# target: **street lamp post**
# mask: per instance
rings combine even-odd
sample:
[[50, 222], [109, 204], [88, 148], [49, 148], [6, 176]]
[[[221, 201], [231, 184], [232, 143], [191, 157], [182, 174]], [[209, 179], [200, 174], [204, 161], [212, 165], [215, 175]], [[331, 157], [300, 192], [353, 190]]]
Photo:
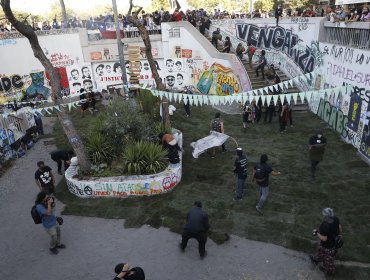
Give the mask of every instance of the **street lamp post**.
[[119, 58], [121, 69], [122, 74], [123, 88], [126, 94], [125, 86], [127, 86], [127, 79], [125, 63], [123, 49], [123, 44], [121, 40], [120, 29], [120, 27], [118, 17], [117, 7], [116, 0], [112, 0], [112, 4], [113, 8], [114, 18], [116, 30], [116, 35], [117, 43]]

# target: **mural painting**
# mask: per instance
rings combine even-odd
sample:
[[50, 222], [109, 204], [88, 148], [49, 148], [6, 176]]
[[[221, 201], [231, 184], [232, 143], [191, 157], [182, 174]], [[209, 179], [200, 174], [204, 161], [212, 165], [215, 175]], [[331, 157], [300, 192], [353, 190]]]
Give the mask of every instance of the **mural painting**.
[[370, 52], [346, 47], [327, 44], [322, 44], [320, 47], [323, 57], [324, 64], [318, 71], [316, 78], [316, 86], [320, 86], [323, 89], [329, 89], [333, 87], [344, 85], [352, 85], [351, 90], [341, 95], [334, 96], [328, 96], [326, 101], [337, 113], [336, 118], [333, 114], [325, 103], [323, 111], [320, 109], [321, 103], [317, 112], [319, 116], [325, 119], [330, 113], [329, 124], [337, 130], [342, 136], [345, 141], [351, 144], [358, 149], [361, 154], [370, 161], [370, 136], [369, 132], [370, 112], [370, 75], [368, 70], [370, 66]]

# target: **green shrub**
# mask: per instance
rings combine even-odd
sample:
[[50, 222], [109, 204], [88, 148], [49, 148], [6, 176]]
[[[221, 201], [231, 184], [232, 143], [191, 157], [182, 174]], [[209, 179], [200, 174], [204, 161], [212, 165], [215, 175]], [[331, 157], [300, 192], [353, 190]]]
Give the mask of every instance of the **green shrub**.
[[168, 164], [166, 157], [168, 153], [158, 144], [148, 142], [140, 141], [135, 143], [128, 143], [124, 149], [123, 155], [124, 161], [125, 171], [130, 175], [150, 174], [157, 173], [163, 170]]
[[101, 133], [90, 133], [86, 140], [86, 148], [90, 159], [94, 164], [109, 163], [113, 160], [115, 154], [114, 153], [113, 148], [110, 142], [108, 141], [107, 136]]
[[137, 98], [141, 107], [142, 111], [153, 119], [155, 120], [159, 120], [159, 107], [160, 99], [157, 97], [153, 96], [151, 92], [148, 90], [140, 89], [139, 94], [138, 93]]

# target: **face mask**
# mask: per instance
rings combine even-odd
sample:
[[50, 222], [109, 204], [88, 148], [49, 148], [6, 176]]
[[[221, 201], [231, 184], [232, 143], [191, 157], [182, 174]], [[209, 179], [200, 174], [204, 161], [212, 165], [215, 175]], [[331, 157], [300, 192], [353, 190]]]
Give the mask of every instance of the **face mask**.
[[323, 136], [320, 134], [318, 134], [317, 137], [320, 138]]

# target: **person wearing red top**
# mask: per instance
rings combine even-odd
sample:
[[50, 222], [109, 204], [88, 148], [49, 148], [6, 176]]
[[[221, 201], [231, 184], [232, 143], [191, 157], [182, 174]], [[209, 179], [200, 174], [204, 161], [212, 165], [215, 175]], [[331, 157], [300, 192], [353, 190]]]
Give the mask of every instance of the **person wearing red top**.
[[174, 21], [179, 22], [177, 21], [182, 21], [182, 15], [179, 10], [179, 9], [176, 8], [172, 16], [174, 20]]

